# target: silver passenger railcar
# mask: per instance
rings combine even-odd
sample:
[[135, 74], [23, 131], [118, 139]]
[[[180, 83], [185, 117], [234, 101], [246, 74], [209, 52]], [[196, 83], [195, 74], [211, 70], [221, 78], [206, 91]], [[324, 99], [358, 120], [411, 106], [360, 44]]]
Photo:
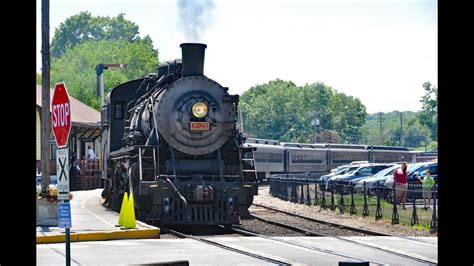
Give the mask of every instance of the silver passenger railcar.
[[256, 139], [247, 139], [243, 146], [249, 148], [256, 148], [254, 152], [255, 169], [257, 173], [257, 179], [262, 180], [268, 178], [270, 175], [275, 174], [284, 173], [284, 148], [280, 144], [280, 142], [276, 141]]
[[246, 147], [254, 147], [255, 167], [259, 181], [268, 178], [271, 174], [292, 173], [313, 173], [324, 174], [339, 166], [346, 165], [356, 161], [364, 161], [372, 163], [383, 163], [400, 162], [404, 161], [411, 162], [414, 160], [415, 154], [405, 147], [397, 147], [366, 145], [342, 144], [319, 144], [297, 143], [289, 143], [263, 139], [247, 138], [245, 142]]
[[323, 145], [315, 144], [287, 143], [282, 143], [285, 153], [285, 172], [290, 173], [315, 172], [322, 172], [327, 171], [327, 156], [328, 152]]

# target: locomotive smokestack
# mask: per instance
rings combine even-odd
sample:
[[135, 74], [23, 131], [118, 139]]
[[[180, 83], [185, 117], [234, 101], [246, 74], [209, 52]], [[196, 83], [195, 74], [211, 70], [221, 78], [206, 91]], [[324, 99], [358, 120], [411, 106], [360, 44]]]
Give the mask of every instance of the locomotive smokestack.
[[183, 43], [179, 46], [182, 48], [182, 73], [183, 77], [192, 76], [202, 76], [203, 74], [205, 51], [207, 44], [195, 43]]

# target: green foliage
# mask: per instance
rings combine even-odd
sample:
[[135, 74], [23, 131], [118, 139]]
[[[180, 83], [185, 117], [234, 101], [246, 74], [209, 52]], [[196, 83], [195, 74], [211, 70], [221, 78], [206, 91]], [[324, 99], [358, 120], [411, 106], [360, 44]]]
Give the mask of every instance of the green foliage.
[[[363, 126], [364, 142], [365, 144], [374, 145], [400, 146], [400, 136], [401, 132], [400, 121], [400, 111], [393, 111], [388, 113], [382, 113], [381, 117], [380, 116], [381, 113], [369, 114], [367, 117], [367, 123]], [[431, 140], [428, 128], [420, 124], [418, 118], [417, 119], [419, 112], [416, 113], [408, 111], [402, 112], [403, 120], [402, 118], [403, 125], [402, 146], [409, 147], [416, 147], [420, 146], [422, 142]], [[382, 136], [380, 136], [380, 119], [382, 119]]]
[[42, 85], [42, 75], [40, 73], [36, 73], [36, 84], [38, 85]]
[[[428, 145], [433, 139], [436, 143], [437, 137], [437, 88], [432, 86], [429, 82], [425, 82], [423, 86], [425, 94], [420, 101], [423, 103], [423, 109], [415, 113], [407, 111], [403, 113], [403, 126], [402, 145], [408, 147], [419, 147], [425, 150], [425, 144]], [[367, 122], [362, 128], [364, 143], [369, 144], [380, 144], [394, 146], [399, 146], [401, 130], [400, 123], [400, 111], [394, 111], [387, 113], [382, 113], [382, 137], [380, 133], [380, 113], [371, 114], [367, 116]]]
[[351, 96], [347, 96], [342, 93], [335, 92], [333, 96], [330, 99], [328, 108], [331, 119], [330, 128], [335, 131], [348, 143], [359, 143], [361, 136], [361, 127], [365, 122], [367, 114], [365, 106], [360, 101], [360, 100]]
[[[433, 99], [433, 95], [437, 97], [437, 88], [431, 86], [430, 82], [425, 82], [423, 86], [427, 94], [422, 99], [424, 109], [417, 112], [406, 111], [402, 113], [403, 133], [400, 124], [400, 111], [385, 113], [366, 114], [365, 106], [356, 98], [338, 92], [323, 83], [307, 84], [303, 86], [296, 86], [292, 81], [284, 81], [277, 79], [265, 84], [256, 86], [243, 93], [241, 97], [241, 108], [243, 115], [245, 133], [253, 137], [275, 139], [280, 141], [333, 143], [359, 143], [371, 145], [403, 146], [410, 147], [422, 147], [429, 146], [437, 150], [437, 101]], [[318, 117], [321, 125], [316, 129], [315, 121]], [[382, 130], [380, 130], [380, 120], [382, 120]]]
[[[59, 57], [68, 49], [74, 48], [77, 45], [92, 40], [124, 40], [128, 42], [133, 42], [142, 40], [139, 36], [138, 26], [134, 23], [124, 18], [125, 14], [122, 13], [115, 17], [102, 17], [100, 16], [92, 17], [90, 12], [84, 11], [70, 17], [60, 24], [58, 28], [55, 29], [55, 33], [51, 45], [51, 56], [55, 58]], [[149, 40], [151, 39], [147, 36], [143, 38]]]
[[[311, 138], [316, 138], [314, 134], [316, 130], [331, 130], [335, 133], [324, 138], [336, 139], [341, 138], [343, 142], [357, 142], [361, 134], [360, 130], [365, 121], [366, 113], [365, 108], [359, 100], [341, 93], [336, 92], [330, 87], [322, 83], [307, 84], [303, 86], [296, 86], [293, 82], [276, 79], [265, 84], [256, 86], [243, 93], [241, 97], [241, 109], [243, 113], [244, 126], [245, 132], [256, 137], [296, 142], [309, 142]], [[316, 129], [315, 121], [317, 117], [321, 125]]]
[[432, 141], [428, 144], [427, 149], [429, 151], [438, 151], [438, 142], [436, 141]]
[[405, 130], [404, 128], [405, 140], [405, 146], [412, 147], [416, 147], [420, 145], [426, 141], [429, 141], [430, 139], [429, 133], [429, 129], [423, 126], [419, 123], [419, 120], [414, 117], [412, 123], [408, 122], [408, 126]]
[[64, 81], [70, 94], [74, 97], [99, 111], [100, 97], [96, 96], [96, 83], [97, 81], [95, 69], [96, 65], [102, 63], [121, 63], [128, 64], [127, 69], [112, 69], [104, 71], [105, 93], [108, 93], [113, 86], [131, 79], [135, 79], [155, 71], [155, 68], [158, 63], [158, 52], [154, 49], [150, 40], [146, 41], [130, 42], [123, 40], [103, 40], [99, 41], [86, 41], [69, 49], [59, 58], [53, 58], [51, 66], [51, 85]]
[[297, 93], [297, 88], [294, 83], [280, 80], [276, 80], [262, 85], [258, 85], [243, 93], [241, 97], [241, 108], [243, 115], [244, 127], [245, 131], [261, 138], [278, 139], [282, 136], [285, 141], [296, 139], [296, 130], [292, 128], [293, 124], [297, 124], [299, 116], [296, 109], [292, 107], [289, 101], [292, 95]]
[[438, 96], [438, 88], [432, 86], [430, 82], [423, 83], [423, 87], [425, 91], [425, 94], [420, 101], [422, 104], [422, 110], [419, 115], [418, 119], [422, 125], [430, 129], [432, 138], [437, 140], [438, 130], [438, 118], [437, 114]]

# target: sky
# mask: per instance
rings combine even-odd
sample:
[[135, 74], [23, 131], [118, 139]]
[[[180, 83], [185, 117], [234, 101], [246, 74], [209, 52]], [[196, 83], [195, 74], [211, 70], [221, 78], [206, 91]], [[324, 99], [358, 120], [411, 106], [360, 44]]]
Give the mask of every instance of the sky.
[[[253, 86], [275, 79], [290, 80], [299, 86], [308, 83], [322, 82], [338, 91], [360, 99], [368, 113], [398, 111], [417, 111], [421, 109], [420, 99], [424, 93], [422, 84], [427, 81], [438, 87], [438, 63], [437, 0], [424, 0], [227, 0], [214, 0], [205, 14], [206, 27], [196, 40], [185, 35], [179, 19], [177, 0], [50, 0], [50, 39], [54, 34], [55, 28], [69, 17], [83, 11], [90, 11], [93, 16], [116, 16], [120, 13], [125, 13], [125, 18], [134, 22], [139, 26], [140, 36], [150, 35], [159, 54], [160, 61], [181, 58], [180, 42], [198, 41], [207, 44], [205, 59], [204, 74], [229, 89], [230, 94], [241, 94]], [[41, 73], [41, 0], [37, 0], [37, 72]]]

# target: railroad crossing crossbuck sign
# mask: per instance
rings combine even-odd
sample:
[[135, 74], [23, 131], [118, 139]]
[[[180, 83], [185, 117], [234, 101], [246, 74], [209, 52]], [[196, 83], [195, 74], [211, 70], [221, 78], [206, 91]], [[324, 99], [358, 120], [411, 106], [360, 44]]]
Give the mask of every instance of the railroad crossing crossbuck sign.
[[68, 139], [71, 127], [71, 114], [70, 101], [66, 87], [63, 82], [55, 85], [52, 101], [51, 111], [52, 115], [52, 125], [53, 133], [57, 143], [57, 146], [60, 148], [67, 147]]
[[57, 158], [56, 168], [57, 170], [58, 194], [58, 200], [69, 200], [69, 176], [68, 149], [66, 148], [64, 149], [57, 149], [57, 154], [56, 152]]

